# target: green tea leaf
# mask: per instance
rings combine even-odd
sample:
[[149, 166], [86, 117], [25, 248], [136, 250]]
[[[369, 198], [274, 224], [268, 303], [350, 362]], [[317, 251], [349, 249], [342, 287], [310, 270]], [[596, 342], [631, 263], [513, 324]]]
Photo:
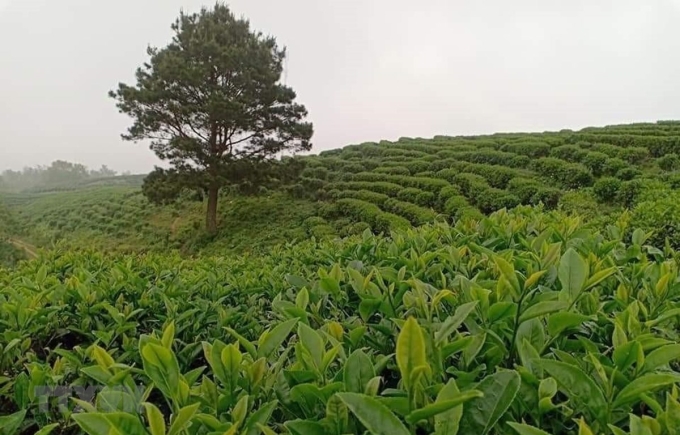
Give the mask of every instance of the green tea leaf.
[[143, 405], [146, 411], [146, 416], [149, 424], [151, 435], [166, 435], [166, 427], [164, 418], [160, 410], [156, 406], [151, 403], [145, 402]]
[[258, 435], [260, 432], [259, 426], [264, 425], [267, 423], [278, 403], [278, 401], [274, 400], [263, 405], [249, 416], [243, 428], [242, 435]]
[[165, 347], [151, 343], [149, 343], [141, 349], [144, 370], [146, 374], [154, 383], [159, 390], [169, 398], [177, 398], [179, 391], [179, 379], [180, 375], [178, 362], [173, 352]]
[[568, 312], [557, 312], [550, 315], [548, 319], [548, 333], [553, 337], [559, 336], [564, 331], [581, 325], [592, 318], [583, 314]]
[[519, 435], [551, 435], [549, 433], [530, 425], [512, 422], [506, 423], [513, 428]]
[[117, 412], [119, 413], [86, 413], [74, 414], [72, 417], [76, 422], [80, 428], [90, 435], [148, 435], [137, 416], [131, 414]]
[[517, 276], [514, 269], [513, 265], [501, 257], [497, 256], [495, 259], [496, 264], [500, 271], [502, 276], [510, 285], [516, 298], [521, 294], [522, 290]]
[[258, 357], [268, 357], [278, 349], [289, 335], [293, 328], [297, 323], [299, 319], [295, 318], [286, 321], [278, 325], [271, 330], [262, 334], [258, 343]]
[[[59, 423], [55, 423], [43, 427], [34, 434], [35, 435], [47, 435], [51, 434], [54, 430], [55, 429], [59, 427]], [[154, 435], [156, 434], [151, 434]]]
[[642, 371], [645, 372], [649, 372], [657, 368], [665, 365], [674, 360], [680, 359], [680, 344], [669, 344], [658, 348], [649, 353], [645, 358], [645, 362]]
[[464, 392], [457, 394], [455, 398], [436, 402], [419, 409], [412, 412], [406, 417], [406, 421], [411, 424], [414, 424], [422, 420], [428, 419], [432, 417], [450, 410], [474, 398], [478, 398], [483, 396], [483, 393], [477, 390], [469, 390]]
[[606, 413], [607, 409], [607, 403], [603, 392], [593, 380], [578, 367], [559, 361], [545, 360], [541, 360], [537, 363], [545, 370], [556, 380], [560, 388], [569, 398], [575, 402], [583, 404], [592, 413], [599, 418], [603, 417]]
[[639, 355], [643, 352], [640, 343], [636, 341], [631, 341], [614, 350], [612, 357], [613, 361], [619, 369], [622, 372], [629, 368], [630, 366], [638, 360]]
[[562, 287], [562, 291], [560, 297], [563, 300], [571, 303], [576, 299], [584, 287], [587, 278], [588, 268], [587, 264], [583, 259], [573, 248], [569, 248], [561, 258], [558, 271], [558, 277]]
[[[435, 435], [457, 435], [463, 410], [463, 406], [457, 406], [435, 416]], [[435, 403], [448, 401], [455, 398], [460, 392], [454, 379], [450, 379], [444, 387], [442, 388], [437, 396]]]
[[376, 376], [373, 364], [370, 359], [361, 349], [356, 349], [349, 357], [345, 363], [343, 369], [343, 378], [346, 392], [363, 393], [368, 382]]
[[614, 401], [613, 406], [617, 407], [625, 405], [635, 401], [643, 394], [653, 392], [659, 389], [673, 384], [680, 381], [680, 374], [672, 373], [653, 373], [644, 375], [630, 382], [619, 392]]
[[372, 435], [411, 435], [409, 430], [403, 424], [389, 409], [370, 396], [354, 393], [338, 393], [338, 397], [346, 404], [349, 409]]
[[294, 420], [292, 421], [288, 421], [284, 423], [284, 426], [290, 431], [292, 435], [329, 435], [323, 425], [314, 421], [300, 420]]
[[531, 319], [560, 311], [567, 309], [569, 304], [564, 301], [543, 301], [535, 304], [529, 307], [521, 314], [519, 319], [520, 323]]
[[322, 337], [315, 331], [304, 323], [298, 323], [298, 334], [301, 343], [307, 350], [310, 354], [316, 367], [320, 369], [322, 365], [325, 348]]
[[410, 317], [405, 323], [397, 339], [396, 352], [396, 360], [404, 382], [409, 382], [416, 367], [424, 366], [428, 366], [427, 362], [425, 342], [422, 331], [415, 318]]
[[188, 427], [196, 413], [200, 405], [201, 404], [197, 403], [192, 405], [187, 406], [180, 409], [176, 416], [173, 416], [170, 428], [169, 427], [168, 435], [178, 435], [182, 431]]
[[0, 416], [0, 433], [11, 435], [17, 434], [19, 429], [24, 421], [27, 411], [23, 410], [6, 416]]
[[472, 302], [466, 303], [457, 307], [453, 315], [448, 317], [443, 323], [435, 334], [435, 342], [438, 344], [449, 337], [466, 319], [479, 303], [479, 301], [474, 301]]
[[519, 390], [521, 381], [519, 374], [515, 371], [500, 371], [483, 379], [483, 380], [473, 387], [482, 393], [484, 397], [478, 397], [471, 400], [463, 407], [463, 414], [460, 426], [460, 434], [471, 434], [484, 435], [488, 434], [497, 422], [511, 405], [515, 398]]

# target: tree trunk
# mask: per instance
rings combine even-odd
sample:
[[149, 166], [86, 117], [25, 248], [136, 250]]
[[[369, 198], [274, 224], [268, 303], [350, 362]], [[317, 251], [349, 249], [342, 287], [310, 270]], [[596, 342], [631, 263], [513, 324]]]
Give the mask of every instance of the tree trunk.
[[207, 232], [211, 235], [215, 235], [217, 232], [217, 208], [219, 188], [215, 186], [211, 186], [208, 190], [208, 203], [206, 219], [206, 226]]

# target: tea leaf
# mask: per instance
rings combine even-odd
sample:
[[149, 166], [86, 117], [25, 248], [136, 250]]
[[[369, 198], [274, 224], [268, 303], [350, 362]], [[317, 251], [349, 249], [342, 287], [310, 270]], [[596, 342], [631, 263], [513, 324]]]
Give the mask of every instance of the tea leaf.
[[513, 428], [519, 435], [552, 435], [542, 430], [530, 425], [512, 422], [506, 423]]
[[519, 374], [515, 371], [501, 371], [485, 378], [473, 387], [484, 395], [473, 399], [464, 407], [462, 419], [460, 425], [460, 432], [463, 434], [475, 434], [484, 435], [488, 434], [497, 422], [511, 405], [515, 398], [519, 390], [521, 381]]
[[[457, 435], [459, 428], [460, 421], [462, 417], [463, 410], [463, 406], [457, 406], [436, 415], [435, 418], [435, 435]], [[435, 403], [443, 402], [454, 399], [460, 392], [454, 379], [450, 379], [446, 385], [442, 388], [437, 396]]]
[[645, 358], [645, 363], [642, 370], [644, 372], [648, 372], [667, 364], [671, 361], [680, 359], [680, 344], [669, 344], [658, 348], [649, 353]]
[[345, 390], [349, 392], [363, 393], [368, 382], [376, 376], [375, 371], [372, 363], [370, 359], [361, 349], [357, 349], [350, 355], [345, 364], [343, 370], [343, 378], [345, 386]]
[[156, 406], [151, 403], [146, 402], [143, 405], [146, 411], [147, 420], [149, 424], [151, 435], [166, 435], [166, 427], [165, 423], [164, 418], [161, 412]]
[[582, 404], [592, 413], [599, 418], [603, 418], [607, 411], [607, 402], [602, 391], [592, 379], [579, 368], [563, 362], [543, 359], [537, 363], [552, 376], [557, 382], [561, 390], [573, 401]]
[[453, 315], [448, 317], [441, 326], [439, 330], [435, 334], [435, 342], [438, 344], [448, 338], [466, 319], [478, 304], [478, 301], [468, 302], [457, 307]]
[[406, 416], [406, 422], [413, 424], [421, 420], [427, 419], [450, 410], [474, 398], [478, 398], [483, 396], [483, 393], [477, 390], [469, 390], [458, 394], [455, 398], [446, 400], [438, 401], [412, 412]]
[[268, 357], [277, 350], [288, 336], [299, 320], [295, 318], [286, 321], [276, 326], [270, 331], [263, 333], [258, 343], [258, 351], [257, 353], [258, 357]]
[[614, 401], [613, 406], [617, 407], [625, 405], [638, 399], [640, 395], [655, 391], [665, 386], [680, 382], [680, 374], [672, 373], [653, 373], [644, 375], [636, 379], [629, 383], [619, 392]]
[[522, 322], [538, 317], [564, 310], [570, 305], [564, 301], [543, 301], [535, 304], [526, 309], [520, 316], [519, 321]]
[[391, 411], [375, 399], [371, 397], [355, 393], [338, 393], [338, 397], [345, 403], [350, 410], [372, 435], [410, 435], [409, 431]]
[[403, 379], [406, 383], [410, 380], [416, 367], [427, 366], [425, 342], [422, 331], [418, 323], [413, 317], [409, 317], [405, 323], [397, 339], [396, 352], [396, 356], [397, 364]]
[[90, 435], [148, 435], [140, 421], [135, 415], [117, 412], [118, 413], [90, 413], [74, 414], [72, 417], [76, 422], [80, 428]]
[[563, 301], [574, 302], [582, 290], [586, 281], [588, 272], [586, 263], [583, 259], [573, 248], [569, 248], [561, 258], [558, 271], [558, 277], [562, 287], [561, 297]]

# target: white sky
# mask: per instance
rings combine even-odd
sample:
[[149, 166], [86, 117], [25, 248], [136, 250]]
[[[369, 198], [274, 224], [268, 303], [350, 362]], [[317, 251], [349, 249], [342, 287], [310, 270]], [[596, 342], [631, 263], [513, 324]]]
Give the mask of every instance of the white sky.
[[[509, 131], [539, 131], [638, 121], [680, 119], [680, 0], [423, 0], [234, 0], [228, 3], [237, 14], [249, 17], [254, 28], [274, 35], [289, 51], [287, 82], [298, 92], [298, 100], [306, 105], [315, 125], [314, 152], [355, 143], [385, 139]], [[96, 167], [104, 163], [117, 170], [149, 171], [158, 160], [144, 144], [125, 143], [119, 138], [130, 122], [106, 94], [121, 81], [133, 84], [134, 71], [146, 58], [146, 44], [161, 46], [170, 41], [170, 26], [182, 7], [191, 12], [212, 1], [190, 0], [0, 0], [0, 170], [47, 163], [59, 158]]]

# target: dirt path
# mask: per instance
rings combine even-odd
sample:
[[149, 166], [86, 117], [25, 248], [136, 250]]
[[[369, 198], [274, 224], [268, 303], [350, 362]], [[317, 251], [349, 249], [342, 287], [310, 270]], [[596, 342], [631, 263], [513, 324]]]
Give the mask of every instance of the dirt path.
[[29, 258], [34, 259], [38, 257], [37, 251], [36, 247], [28, 243], [16, 238], [10, 238], [9, 241], [11, 243], [16, 247], [22, 250], [26, 253]]

